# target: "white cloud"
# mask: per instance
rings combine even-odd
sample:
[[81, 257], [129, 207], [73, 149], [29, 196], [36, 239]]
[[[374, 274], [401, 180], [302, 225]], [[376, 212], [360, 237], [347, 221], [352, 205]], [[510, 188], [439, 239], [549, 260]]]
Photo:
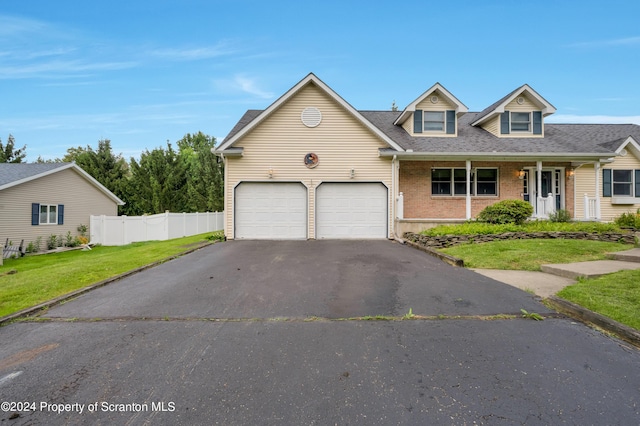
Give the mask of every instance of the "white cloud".
[[235, 53], [235, 50], [231, 48], [226, 42], [220, 42], [214, 46], [187, 48], [163, 48], [152, 50], [150, 55], [168, 60], [187, 61], [208, 59], [228, 55]]
[[633, 37], [622, 38], [607, 40], [599, 40], [583, 42], [574, 43], [568, 45], [568, 47], [589, 48], [607, 47], [618, 46], [640, 46], [640, 36], [635, 36]]
[[619, 116], [597, 115], [583, 115], [561, 114], [555, 114], [552, 116], [547, 118], [546, 121], [550, 123], [561, 123], [584, 124], [640, 124], [640, 116]]

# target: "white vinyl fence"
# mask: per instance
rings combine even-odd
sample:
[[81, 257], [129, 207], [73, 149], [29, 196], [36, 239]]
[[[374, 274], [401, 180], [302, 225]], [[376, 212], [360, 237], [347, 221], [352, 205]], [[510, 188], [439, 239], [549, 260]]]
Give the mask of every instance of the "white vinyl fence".
[[208, 213], [168, 213], [145, 216], [90, 216], [90, 243], [95, 244], [101, 244], [107, 246], [125, 245], [134, 242], [157, 240], [165, 240], [221, 230], [223, 229], [224, 212]]

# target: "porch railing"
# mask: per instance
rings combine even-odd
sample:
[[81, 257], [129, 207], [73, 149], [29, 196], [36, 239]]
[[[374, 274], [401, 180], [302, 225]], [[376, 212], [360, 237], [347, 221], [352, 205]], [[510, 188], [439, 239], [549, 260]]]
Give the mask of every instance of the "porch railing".
[[547, 197], [538, 197], [537, 202], [537, 216], [541, 218], [548, 218], [551, 214], [555, 213], [556, 208], [555, 207], [555, 197], [553, 193], [549, 193]]
[[588, 194], [584, 194], [584, 220], [600, 220], [600, 200], [595, 197], [589, 197]]

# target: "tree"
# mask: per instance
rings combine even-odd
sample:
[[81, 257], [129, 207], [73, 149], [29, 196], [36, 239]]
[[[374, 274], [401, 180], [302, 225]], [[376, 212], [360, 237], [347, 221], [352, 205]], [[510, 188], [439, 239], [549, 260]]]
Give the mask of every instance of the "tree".
[[0, 163], [21, 163], [26, 156], [26, 145], [19, 149], [15, 149], [15, 140], [13, 136], [9, 134], [6, 146], [4, 146], [0, 138]]
[[127, 197], [128, 192], [127, 190], [129, 171], [129, 166], [126, 161], [120, 154], [116, 155], [113, 153], [110, 140], [106, 139], [98, 140], [98, 147], [96, 151], [89, 145], [85, 148], [81, 147], [69, 148], [61, 161], [68, 162], [74, 162], [95, 179], [121, 199], [126, 202], [125, 206], [120, 207], [120, 213], [126, 213], [129, 209]]
[[139, 162], [132, 158], [130, 163], [132, 175], [129, 184], [130, 198], [137, 214], [157, 214], [165, 211], [178, 212], [190, 211], [186, 208], [187, 201], [186, 180], [187, 170], [186, 163], [167, 141], [167, 150], [161, 147], [153, 149], [152, 151], [146, 150], [142, 153]]
[[224, 207], [224, 167], [222, 161], [210, 151], [215, 145], [215, 138], [199, 132], [193, 135], [187, 134], [177, 143], [180, 150], [180, 155], [187, 165], [188, 172], [187, 177], [187, 211], [222, 211]]

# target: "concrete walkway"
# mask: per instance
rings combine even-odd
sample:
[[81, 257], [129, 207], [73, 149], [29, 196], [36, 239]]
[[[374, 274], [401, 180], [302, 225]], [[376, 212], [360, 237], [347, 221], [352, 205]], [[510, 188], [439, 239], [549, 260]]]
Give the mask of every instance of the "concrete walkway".
[[555, 294], [563, 288], [576, 282], [577, 278], [593, 278], [603, 275], [624, 270], [631, 270], [640, 269], [640, 247], [629, 250], [608, 254], [609, 260], [605, 260], [558, 264], [541, 265], [542, 272], [530, 271], [497, 270], [485, 269], [473, 269], [473, 271], [501, 282], [514, 286], [523, 290], [532, 292], [541, 297], [545, 298]]

